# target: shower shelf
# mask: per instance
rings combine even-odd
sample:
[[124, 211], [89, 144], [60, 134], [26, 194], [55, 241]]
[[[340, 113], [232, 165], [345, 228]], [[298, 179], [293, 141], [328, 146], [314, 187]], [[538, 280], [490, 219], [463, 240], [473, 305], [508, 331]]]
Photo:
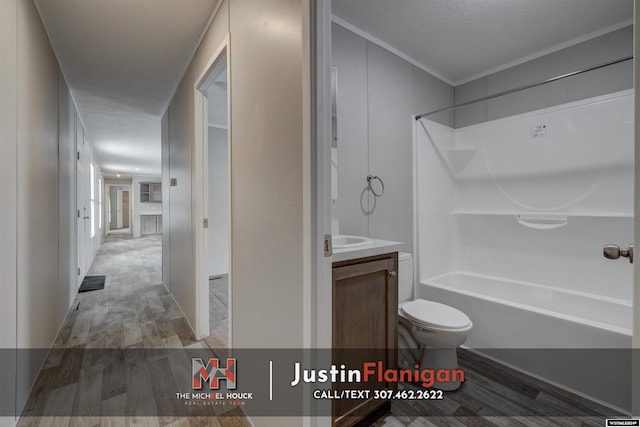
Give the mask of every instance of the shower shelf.
[[612, 218], [633, 218], [633, 213], [613, 212], [541, 212], [519, 211], [479, 211], [457, 210], [451, 213], [455, 215], [466, 215], [473, 216], [471, 215], [484, 216], [508, 216], [531, 215], [535, 215], [541, 217], [549, 216], [550, 217], [564, 216], [569, 217], [589, 217]]

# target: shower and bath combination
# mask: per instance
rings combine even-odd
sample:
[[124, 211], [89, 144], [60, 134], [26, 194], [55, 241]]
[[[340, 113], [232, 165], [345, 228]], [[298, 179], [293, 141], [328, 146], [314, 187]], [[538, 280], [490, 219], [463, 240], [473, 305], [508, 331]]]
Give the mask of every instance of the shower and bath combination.
[[[506, 109], [516, 93], [631, 60], [631, 56], [415, 116], [414, 145], [415, 224], [417, 237], [414, 252], [416, 267], [414, 297], [453, 307], [466, 315], [474, 324], [464, 345], [486, 356], [618, 408], [630, 409], [630, 363], [625, 362], [631, 347], [633, 269], [630, 263], [610, 262], [622, 256], [633, 262], [633, 244], [622, 248], [610, 242], [624, 243], [633, 237], [633, 121], [633, 89], [588, 98], [454, 128], [429, 120], [435, 114], [453, 111], [462, 115], [471, 105], [482, 103], [483, 108]], [[579, 356], [606, 349], [598, 365], [616, 387], [605, 387], [597, 379], [599, 374]], [[544, 351], [549, 362], [528, 359], [523, 348]], [[572, 369], [557, 373], [564, 363]], [[588, 379], [579, 372], [592, 372]]]

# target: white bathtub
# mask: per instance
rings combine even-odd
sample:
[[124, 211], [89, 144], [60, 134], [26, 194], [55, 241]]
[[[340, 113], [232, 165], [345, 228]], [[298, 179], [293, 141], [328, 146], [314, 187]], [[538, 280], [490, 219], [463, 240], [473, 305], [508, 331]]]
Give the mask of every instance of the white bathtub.
[[[632, 302], [594, 295], [562, 290], [546, 286], [456, 270], [421, 282], [416, 291], [418, 297], [450, 305], [466, 313], [473, 322], [473, 328], [465, 346], [521, 370], [621, 409], [629, 410], [631, 389], [630, 350], [615, 351], [603, 349], [631, 349]], [[521, 349], [541, 349], [527, 352]], [[571, 349], [566, 351], [545, 349]]]

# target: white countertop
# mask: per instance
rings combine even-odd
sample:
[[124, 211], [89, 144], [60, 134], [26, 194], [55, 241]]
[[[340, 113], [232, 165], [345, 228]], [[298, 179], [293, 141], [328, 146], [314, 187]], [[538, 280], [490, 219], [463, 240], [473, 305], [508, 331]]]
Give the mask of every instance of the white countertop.
[[368, 245], [354, 248], [350, 248], [334, 249], [333, 252], [332, 262], [336, 262], [385, 254], [399, 251], [403, 244], [402, 242], [390, 241], [374, 239], [371, 239], [371, 243], [366, 244]]

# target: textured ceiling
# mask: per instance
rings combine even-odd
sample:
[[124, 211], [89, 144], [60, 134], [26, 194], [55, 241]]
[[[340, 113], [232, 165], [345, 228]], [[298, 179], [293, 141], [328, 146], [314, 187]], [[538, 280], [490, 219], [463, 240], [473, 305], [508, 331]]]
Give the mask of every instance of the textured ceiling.
[[633, 16], [633, 0], [332, 0], [332, 13], [337, 17], [378, 39], [409, 57], [451, 84], [457, 85], [529, 58], [630, 24]]
[[80, 116], [93, 146], [97, 159], [105, 173], [118, 173], [130, 175], [161, 175], [160, 119], [190, 59], [218, 0], [35, 0], [62, 70], [76, 102]]

